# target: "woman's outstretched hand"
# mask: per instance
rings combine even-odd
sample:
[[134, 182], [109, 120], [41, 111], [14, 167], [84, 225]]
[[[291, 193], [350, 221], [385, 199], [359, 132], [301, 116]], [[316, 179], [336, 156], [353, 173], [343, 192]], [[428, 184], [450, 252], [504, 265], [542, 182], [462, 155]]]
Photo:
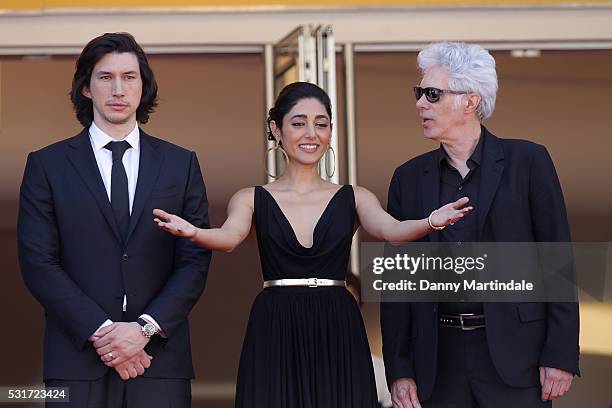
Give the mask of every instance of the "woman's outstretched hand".
[[190, 239], [194, 238], [197, 233], [197, 228], [188, 222], [178, 216], [166, 212], [160, 209], [153, 209], [153, 214], [157, 217], [153, 219], [159, 228], [176, 236], [183, 237]]
[[444, 227], [448, 225], [452, 225], [463, 218], [465, 214], [469, 212], [474, 208], [470, 206], [465, 207], [469, 200], [469, 197], [463, 197], [456, 201], [448, 204], [447, 204], [433, 212], [430, 219], [431, 223], [434, 227]]

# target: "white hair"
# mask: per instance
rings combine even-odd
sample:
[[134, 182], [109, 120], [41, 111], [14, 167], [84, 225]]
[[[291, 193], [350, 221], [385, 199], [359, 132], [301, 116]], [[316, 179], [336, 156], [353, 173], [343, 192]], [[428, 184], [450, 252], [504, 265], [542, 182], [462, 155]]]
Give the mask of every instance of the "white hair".
[[448, 87], [452, 90], [478, 93], [481, 97], [481, 101], [476, 111], [481, 122], [491, 117], [495, 107], [496, 95], [498, 88], [498, 83], [495, 60], [491, 54], [481, 46], [473, 44], [441, 42], [431, 44], [419, 52], [417, 61], [420, 69], [423, 74], [429, 69], [435, 66], [440, 66], [448, 70], [449, 76]]

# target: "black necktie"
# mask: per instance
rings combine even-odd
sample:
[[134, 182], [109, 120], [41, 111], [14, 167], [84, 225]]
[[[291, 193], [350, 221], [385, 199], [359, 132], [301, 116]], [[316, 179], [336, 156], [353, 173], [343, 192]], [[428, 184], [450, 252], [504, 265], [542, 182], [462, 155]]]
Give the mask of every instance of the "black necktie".
[[124, 154], [127, 149], [131, 147], [129, 143], [125, 141], [118, 142], [110, 142], [104, 148], [111, 150], [112, 154], [111, 189], [111, 204], [117, 224], [119, 228], [122, 237], [125, 241], [128, 230], [130, 214], [129, 209], [129, 202], [128, 181], [126, 172], [122, 160]]

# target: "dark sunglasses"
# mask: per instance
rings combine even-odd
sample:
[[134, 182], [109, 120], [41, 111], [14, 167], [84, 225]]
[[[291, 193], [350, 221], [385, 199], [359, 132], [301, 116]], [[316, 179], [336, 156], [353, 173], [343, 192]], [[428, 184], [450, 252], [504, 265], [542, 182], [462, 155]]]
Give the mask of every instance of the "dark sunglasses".
[[418, 86], [414, 86], [413, 89], [417, 102], [425, 94], [427, 101], [431, 103], [435, 103], [439, 101], [443, 93], [456, 94], [466, 94], [469, 92], [457, 91], [449, 90], [432, 87], [428, 87], [424, 88]]

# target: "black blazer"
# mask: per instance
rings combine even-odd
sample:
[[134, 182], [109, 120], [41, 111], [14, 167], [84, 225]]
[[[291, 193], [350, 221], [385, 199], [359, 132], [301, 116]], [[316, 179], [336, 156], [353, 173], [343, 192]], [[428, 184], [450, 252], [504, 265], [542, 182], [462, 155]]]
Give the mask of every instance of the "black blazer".
[[[561, 187], [552, 160], [544, 146], [521, 140], [499, 139], [483, 127], [484, 146], [477, 214], [478, 242], [569, 242], [571, 238]], [[579, 326], [578, 304], [574, 303], [484, 303], [488, 344], [493, 363], [504, 382], [513, 387], [525, 387], [539, 384], [538, 366], [548, 366], [579, 374], [578, 360], [579, 352], [578, 342]], [[426, 401], [432, 393], [436, 374], [437, 354], [437, 303], [382, 303], [381, 308], [381, 325], [385, 366], [389, 388], [397, 378], [407, 377], [416, 379], [419, 398]], [[388, 212], [398, 220], [426, 218], [439, 205], [440, 172], [436, 151], [431, 151], [408, 161], [396, 169], [389, 187]], [[439, 241], [439, 232], [432, 232], [421, 241]]]
[[[154, 336], [144, 350], [155, 358], [144, 376], [166, 378], [193, 378], [187, 315], [204, 289], [211, 253], [184, 239], [178, 239], [160, 230], [153, 221], [152, 209], [161, 208], [179, 215], [200, 227], [208, 227], [208, 207], [204, 183], [195, 153], [140, 132], [140, 168], [127, 238], [122, 242], [92, 149], [87, 128], [78, 135], [51, 145], [28, 156], [21, 189], [18, 229], [19, 259], [24, 282], [45, 310], [44, 359], [44, 380], [65, 379], [92, 380], [102, 376], [109, 370], [100, 360], [88, 338], [107, 318], [116, 321], [134, 321], [143, 313], [149, 314], [159, 323], [167, 337]], [[127, 311], [122, 313], [123, 294], [127, 294]]]

